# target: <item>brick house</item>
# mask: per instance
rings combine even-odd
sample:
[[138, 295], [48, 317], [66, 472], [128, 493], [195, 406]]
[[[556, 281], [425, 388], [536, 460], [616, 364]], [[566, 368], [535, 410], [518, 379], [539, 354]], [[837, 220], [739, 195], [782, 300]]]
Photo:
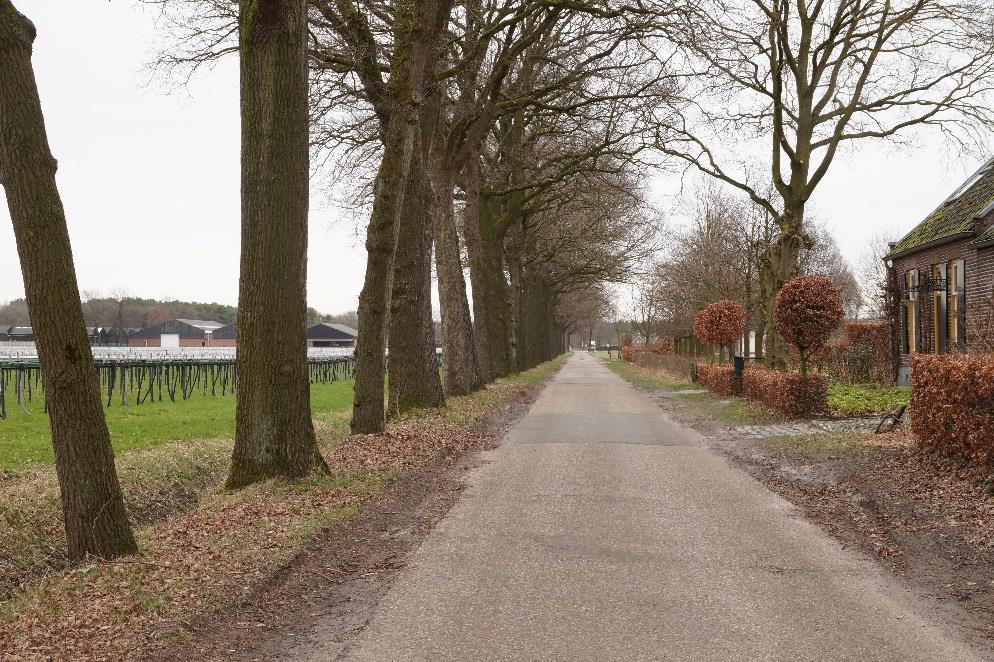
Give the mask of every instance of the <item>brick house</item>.
[[896, 297], [892, 322], [899, 356], [898, 383], [909, 383], [911, 358], [914, 353], [944, 353], [968, 351], [990, 351], [988, 344], [994, 295], [994, 158], [972, 175], [905, 237], [894, 243], [886, 257]]

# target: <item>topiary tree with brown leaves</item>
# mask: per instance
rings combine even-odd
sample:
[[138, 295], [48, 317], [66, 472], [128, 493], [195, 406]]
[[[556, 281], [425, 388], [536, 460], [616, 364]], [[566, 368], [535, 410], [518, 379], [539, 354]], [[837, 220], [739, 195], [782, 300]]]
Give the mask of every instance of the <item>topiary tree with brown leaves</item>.
[[828, 278], [816, 276], [800, 276], [792, 279], [783, 286], [777, 296], [775, 304], [774, 321], [776, 329], [785, 340], [798, 350], [801, 376], [806, 376], [808, 358], [825, 345], [834, 330], [839, 326], [844, 316], [842, 301], [838, 291]]
[[693, 329], [695, 336], [703, 342], [718, 345], [721, 349], [728, 348], [728, 357], [732, 356], [732, 345], [741, 338], [745, 330], [747, 322], [746, 312], [742, 304], [731, 300], [721, 300], [711, 304], [699, 312], [695, 317]]

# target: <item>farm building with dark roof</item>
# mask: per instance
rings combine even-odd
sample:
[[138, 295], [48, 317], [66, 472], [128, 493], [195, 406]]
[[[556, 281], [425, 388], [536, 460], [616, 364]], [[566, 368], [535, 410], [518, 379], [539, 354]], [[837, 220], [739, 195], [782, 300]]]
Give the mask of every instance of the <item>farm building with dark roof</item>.
[[233, 322], [215, 329], [212, 333], [212, 346], [237, 346], [237, 322]]
[[0, 341], [15, 341], [30, 342], [34, 341], [33, 330], [31, 326], [14, 326], [0, 326]]
[[898, 290], [900, 301], [892, 321], [900, 357], [899, 381], [905, 383], [909, 380], [911, 358], [914, 353], [944, 353], [960, 351], [980, 351], [993, 339], [994, 307], [994, 159], [990, 159], [907, 235], [894, 244], [886, 257]]
[[341, 324], [325, 323], [318, 323], [307, 328], [307, 343], [309, 347], [355, 347], [358, 332], [352, 328]]
[[129, 337], [128, 344], [133, 347], [206, 347], [215, 346], [213, 339], [213, 332], [223, 326], [221, 323], [213, 321], [182, 319], [176, 319], [142, 329]]

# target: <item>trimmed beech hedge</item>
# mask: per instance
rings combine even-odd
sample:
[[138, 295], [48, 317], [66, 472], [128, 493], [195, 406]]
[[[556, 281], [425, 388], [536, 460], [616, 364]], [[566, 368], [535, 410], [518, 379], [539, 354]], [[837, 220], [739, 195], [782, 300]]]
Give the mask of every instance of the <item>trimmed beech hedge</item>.
[[[825, 376], [818, 374], [810, 374], [805, 377], [795, 372], [785, 372], [751, 365], [744, 371], [742, 389], [745, 398], [771, 411], [788, 418], [798, 418], [829, 414], [828, 382]], [[715, 395], [728, 396], [733, 394], [734, 372], [732, 367], [727, 365], [699, 365], [697, 369], [699, 383]]]
[[825, 415], [829, 413], [827, 379], [822, 374], [810, 374], [803, 376], [799, 373], [779, 371], [761, 367], [750, 367], [745, 372], [743, 378], [743, 395], [749, 400], [757, 403], [770, 410], [786, 417], [795, 418], [817, 415]]
[[622, 347], [621, 354], [622, 359], [631, 362], [640, 362], [642, 357], [649, 355], [660, 356], [668, 356], [674, 354], [674, 343], [672, 338], [662, 338], [654, 345], [647, 347], [629, 344]]
[[994, 355], [916, 355], [913, 362], [911, 409], [913, 413], [912, 430], [922, 446], [948, 456], [964, 458], [978, 466], [994, 469]]
[[721, 396], [730, 396], [733, 392], [733, 378], [734, 372], [732, 367], [728, 365], [702, 365], [697, 366], [698, 382], [714, 394]]

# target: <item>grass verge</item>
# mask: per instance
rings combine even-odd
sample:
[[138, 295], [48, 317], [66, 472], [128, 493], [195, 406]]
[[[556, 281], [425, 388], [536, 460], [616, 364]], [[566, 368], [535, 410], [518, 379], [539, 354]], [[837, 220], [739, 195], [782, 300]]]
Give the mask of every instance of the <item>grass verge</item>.
[[844, 458], [856, 459], [861, 457], [865, 457], [880, 450], [882, 446], [870, 443], [870, 436], [863, 432], [823, 432], [804, 435], [771, 437], [768, 441], [781, 447], [799, 452], [805, 457], [814, 460], [828, 460]]
[[[138, 529], [140, 555], [115, 562], [94, 562], [69, 568], [57, 564], [62, 537], [54, 472], [48, 468], [0, 485], [4, 523], [23, 529], [20, 546], [3, 548], [0, 558], [18, 554], [13, 570], [20, 585], [0, 602], [0, 659], [133, 659], [170, 636], [199, 615], [239, 601], [287, 563], [329, 526], [355, 514], [389, 479], [433, 460], [441, 455], [479, 446], [489, 435], [477, 429], [481, 420], [527, 392], [566, 361], [561, 357], [529, 371], [495, 382], [479, 392], [451, 399], [443, 410], [412, 413], [391, 422], [385, 434], [347, 436], [346, 413], [318, 420], [319, 441], [333, 473], [290, 484], [274, 480], [232, 493], [219, 490], [231, 448], [228, 441], [202, 441], [126, 454], [118, 460], [129, 504], [152, 504], [169, 484], [181, 484], [196, 504], [177, 514], [159, 519]], [[185, 446], [192, 456], [174, 459], [172, 468], [160, 464]], [[157, 518], [154, 507], [146, 506], [150, 518]]]
[[676, 396], [681, 404], [729, 423], [738, 424], [754, 424], [774, 422], [778, 420], [776, 416], [740, 398], [720, 399], [709, 393], [680, 393], [680, 391], [699, 391], [701, 387], [662, 370], [649, 368], [617, 358], [609, 360], [606, 356], [601, 356], [608, 367], [623, 378], [636, 385], [651, 390], [677, 391]]
[[650, 389], [681, 390], [698, 390], [698, 386], [679, 377], [660, 370], [652, 370], [621, 359], [616, 355], [612, 358], [607, 358], [606, 353], [597, 353], [599, 358], [604, 361], [607, 367], [625, 379], [641, 387]]
[[865, 385], [830, 384], [828, 391], [828, 398], [830, 410], [835, 414], [847, 416], [878, 414], [894, 411], [903, 405], [907, 405], [910, 401], [911, 387], [890, 387], [871, 384]]
[[701, 412], [712, 416], [728, 423], [739, 425], [761, 424], [779, 422], [781, 418], [757, 405], [751, 403], [743, 398], [736, 397], [722, 398], [717, 397], [710, 393], [690, 393], [679, 396], [681, 401]]

